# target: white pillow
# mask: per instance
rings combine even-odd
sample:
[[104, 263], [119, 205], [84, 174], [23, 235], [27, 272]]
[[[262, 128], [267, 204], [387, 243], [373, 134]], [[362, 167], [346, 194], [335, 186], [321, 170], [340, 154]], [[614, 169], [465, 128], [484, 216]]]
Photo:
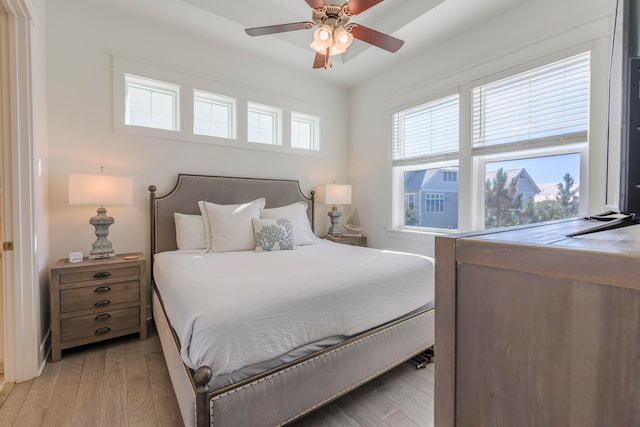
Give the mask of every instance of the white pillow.
[[200, 207], [205, 225], [205, 232], [208, 237], [207, 248], [207, 252], [223, 252], [249, 250], [255, 250], [255, 240], [252, 222], [252, 218], [259, 218], [261, 209], [265, 206], [266, 199], [262, 198], [244, 204], [222, 205], [203, 201], [197, 202]]
[[253, 218], [253, 225], [256, 243], [255, 252], [269, 251], [290, 250], [295, 249], [292, 227], [290, 220], [286, 218], [274, 219], [259, 219]]
[[286, 218], [290, 220], [292, 224], [294, 241], [297, 246], [316, 244], [320, 241], [314, 234], [311, 228], [307, 214], [308, 205], [304, 202], [300, 201], [286, 206], [275, 208], [263, 209], [260, 217], [264, 219], [271, 219]]
[[178, 213], [174, 213], [176, 232], [176, 241], [178, 250], [192, 250], [197, 249], [201, 250], [206, 248], [206, 243], [205, 230], [202, 215], [193, 215]]

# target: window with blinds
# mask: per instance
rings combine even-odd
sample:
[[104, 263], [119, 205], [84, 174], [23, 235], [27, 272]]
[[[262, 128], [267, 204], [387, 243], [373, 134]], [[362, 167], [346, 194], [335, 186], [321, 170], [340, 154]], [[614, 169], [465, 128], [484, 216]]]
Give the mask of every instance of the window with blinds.
[[544, 139], [555, 139], [577, 133], [578, 138], [585, 140], [588, 127], [589, 105], [589, 53], [584, 53], [507, 78], [477, 87], [473, 90], [473, 147], [513, 143]]
[[[584, 215], [587, 171], [584, 159], [588, 150], [590, 91], [590, 53], [586, 52], [500, 79], [484, 79], [473, 82], [459, 82], [459, 93], [401, 111], [392, 112], [392, 158], [394, 186], [392, 219], [394, 228], [427, 231], [480, 229], [537, 222]], [[469, 109], [469, 114], [460, 111], [461, 99]], [[460, 150], [460, 142], [468, 145], [470, 149]], [[470, 133], [460, 135], [460, 129], [468, 129]]]
[[[404, 206], [396, 206], [398, 221], [401, 228], [456, 229], [458, 225], [457, 208], [458, 193], [457, 172], [459, 145], [459, 95], [455, 94], [421, 105], [404, 110], [393, 114], [393, 164], [395, 173], [404, 193]], [[419, 209], [419, 202], [424, 208]], [[447, 211], [448, 215], [441, 215]]]
[[459, 94], [447, 97], [393, 114], [393, 165], [397, 166], [421, 163], [437, 157], [444, 157], [448, 154], [457, 154], [459, 147]]

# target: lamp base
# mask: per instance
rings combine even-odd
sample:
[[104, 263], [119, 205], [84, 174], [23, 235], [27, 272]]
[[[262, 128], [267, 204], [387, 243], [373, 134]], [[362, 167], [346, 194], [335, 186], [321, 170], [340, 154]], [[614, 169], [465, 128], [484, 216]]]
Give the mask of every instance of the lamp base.
[[331, 225], [328, 231], [328, 235], [332, 237], [340, 237], [342, 233], [339, 224], [338, 224], [340, 216], [343, 214], [338, 211], [336, 206], [334, 205], [328, 215], [331, 221]]
[[102, 207], [97, 209], [97, 215], [89, 219], [89, 223], [95, 227], [95, 234], [97, 237], [96, 241], [92, 244], [92, 248], [89, 255], [89, 259], [98, 259], [115, 257], [115, 253], [112, 247], [112, 243], [107, 238], [109, 231], [109, 226], [114, 223], [114, 219], [111, 217], [106, 215], [107, 210]]

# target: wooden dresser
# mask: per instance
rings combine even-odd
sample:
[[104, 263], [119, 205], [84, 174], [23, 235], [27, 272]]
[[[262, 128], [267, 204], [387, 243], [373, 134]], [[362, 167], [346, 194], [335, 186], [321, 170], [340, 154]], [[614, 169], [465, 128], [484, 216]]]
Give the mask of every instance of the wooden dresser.
[[[67, 259], [61, 259], [50, 269], [50, 288], [52, 343], [52, 361], [61, 360], [61, 350], [133, 333], [140, 333], [140, 339], [147, 338], [146, 311], [147, 300], [146, 281], [146, 261], [142, 253], [119, 255], [113, 258], [96, 260], [85, 259], [78, 263], [69, 263]], [[125, 256], [138, 258], [124, 260]]]
[[439, 427], [458, 426], [545, 426], [640, 426], [640, 225], [569, 238], [565, 234], [594, 226], [595, 222], [573, 219], [535, 225], [440, 237], [436, 237], [436, 300], [435, 425]]

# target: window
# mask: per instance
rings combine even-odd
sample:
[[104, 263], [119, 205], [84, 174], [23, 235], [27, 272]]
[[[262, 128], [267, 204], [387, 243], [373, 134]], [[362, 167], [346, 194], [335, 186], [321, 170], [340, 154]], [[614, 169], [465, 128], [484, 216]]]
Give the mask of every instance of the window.
[[[580, 189], [584, 187], [589, 124], [590, 53], [586, 52], [499, 79], [489, 78], [461, 85], [458, 94], [393, 113], [392, 157], [393, 169], [393, 228], [398, 229], [479, 229], [537, 222], [584, 215], [586, 208]], [[409, 195], [420, 202], [421, 209], [411, 209]], [[463, 194], [459, 193], [459, 182], [465, 183]], [[460, 99], [464, 100], [465, 111], [460, 111]], [[459, 141], [465, 141], [464, 150], [459, 150]], [[460, 129], [468, 130], [468, 134], [459, 135]], [[459, 169], [461, 162], [469, 167]]]
[[408, 209], [415, 209], [415, 194], [407, 193], [406, 192], [404, 196], [405, 198], [405, 207]]
[[456, 182], [457, 180], [457, 172], [451, 171], [443, 171], [443, 181], [448, 182]]
[[501, 80], [476, 87], [473, 91], [473, 147], [537, 140], [543, 138], [587, 131], [589, 106], [589, 53], [560, 61]]
[[203, 91], [194, 90], [193, 94], [194, 104], [194, 115], [193, 132], [197, 135], [204, 135], [232, 139], [236, 139], [236, 99]]
[[473, 91], [473, 152], [484, 167], [484, 224], [476, 224], [489, 228], [579, 216], [580, 159], [587, 146], [589, 102], [589, 53], [556, 62], [501, 80], [476, 87]]
[[444, 213], [444, 193], [425, 193], [425, 204], [424, 213]]
[[251, 142], [275, 145], [281, 145], [280, 128], [281, 110], [275, 107], [253, 103], [248, 103], [248, 141]]
[[318, 151], [320, 149], [319, 144], [319, 117], [293, 112], [291, 114], [291, 147], [294, 148]]
[[[404, 205], [394, 212], [396, 228], [435, 228], [456, 229], [458, 225], [457, 203], [458, 197], [457, 174], [459, 135], [459, 114], [458, 110], [459, 96], [456, 94], [398, 112], [393, 115], [393, 158], [394, 178], [397, 184], [394, 188], [404, 194]], [[416, 195], [424, 194], [421, 211], [415, 208]], [[442, 213], [445, 209], [445, 191], [447, 202], [450, 206], [451, 215], [429, 215], [435, 213]]]
[[177, 131], [178, 130], [178, 110], [177, 105], [179, 97], [179, 86], [169, 83], [149, 79], [132, 75], [125, 74], [125, 89], [126, 93], [125, 118], [125, 124], [130, 125]]

